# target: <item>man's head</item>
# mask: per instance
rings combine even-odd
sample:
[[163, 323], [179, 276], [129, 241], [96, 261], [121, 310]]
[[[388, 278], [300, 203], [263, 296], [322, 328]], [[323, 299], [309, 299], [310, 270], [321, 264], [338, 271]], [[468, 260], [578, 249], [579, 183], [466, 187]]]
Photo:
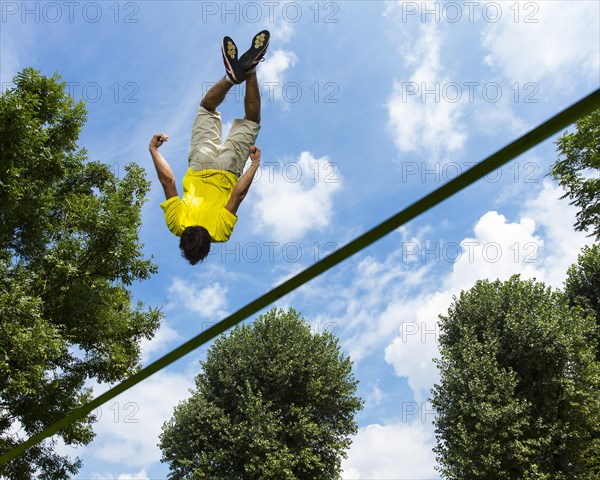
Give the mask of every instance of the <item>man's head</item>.
[[180, 242], [179, 246], [183, 257], [185, 258], [193, 265], [204, 260], [209, 253], [211, 244], [211, 238], [209, 233], [204, 227], [198, 226], [186, 227], [180, 238]]

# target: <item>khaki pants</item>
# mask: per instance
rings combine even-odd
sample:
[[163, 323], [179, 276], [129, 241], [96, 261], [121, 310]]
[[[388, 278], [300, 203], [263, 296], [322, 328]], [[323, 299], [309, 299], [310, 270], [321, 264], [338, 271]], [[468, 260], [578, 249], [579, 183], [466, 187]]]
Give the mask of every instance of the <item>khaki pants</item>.
[[211, 112], [199, 105], [192, 130], [192, 136], [190, 152], [188, 157], [189, 167], [196, 171], [210, 169], [230, 171], [239, 177], [242, 172], [249, 154], [250, 146], [254, 145], [260, 129], [260, 125], [253, 121], [245, 119], [235, 119], [225, 143], [221, 144], [221, 117], [219, 112]]

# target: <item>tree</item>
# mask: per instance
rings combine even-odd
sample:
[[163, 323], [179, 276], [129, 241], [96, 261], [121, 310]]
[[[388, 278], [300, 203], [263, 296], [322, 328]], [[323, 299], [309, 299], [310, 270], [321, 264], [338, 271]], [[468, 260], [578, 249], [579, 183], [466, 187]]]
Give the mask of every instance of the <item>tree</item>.
[[[565, 287], [565, 291], [570, 305], [575, 308], [579, 307], [589, 312], [595, 318], [596, 328], [593, 336], [597, 346], [596, 355], [596, 362], [600, 364], [600, 245], [596, 244], [584, 247], [578, 258], [578, 262], [569, 268]], [[593, 445], [584, 452], [585, 461], [596, 478], [600, 478], [600, 422], [596, 427]], [[600, 396], [600, 390], [596, 394]]]
[[436, 451], [441, 473], [446, 479], [520, 479], [538, 479], [557, 480], [594, 478], [582, 454], [594, 445], [594, 432], [600, 422], [600, 372], [595, 357], [596, 345], [591, 340], [595, 325], [593, 317], [569, 306], [565, 295], [532, 280], [526, 281], [514, 276], [506, 282], [478, 281], [471, 290], [461, 293], [450, 307], [447, 316], [441, 316], [440, 357], [437, 361], [441, 376], [440, 384], [434, 387], [432, 403], [439, 414], [435, 422], [437, 442]]
[[287, 479], [328, 480], [340, 478], [341, 458], [350, 444], [349, 436], [358, 430], [353, 416], [362, 406], [362, 401], [355, 396], [357, 382], [352, 375], [350, 359], [342, 354], [336, 338], [329, 332], [312, 334], [308, 325], [293, 308], [287, 311], [273, 309], [250, 325], [237, 326], [229, 336], [220, 337], [210, 348], [191, 397], [177, 406], [171, 419], [164, 424], [160, 442], [163, 453], [162, 461], [170, 464], [170, 479]]
[[[589, 310], [596, 320], [596, 338], [600, 344], [600, 245], [595, 244], [591, 246], [585, 246], [578, 258], [578, 262], [569, 268], [567, 278], [565, 285], [565, 292], [571, 306], [577, 306]], [[597, 355], [597, 360], [600, 361], [600, 346], [599, 344]]]
[[600, 108], [576, 122], [577, 132], [570, 134], [566, 133], [557, 140], [559, 158], [552, 167], [551, 174], [567, 192], [562, 198], [569, 197], [572, 205], [581, 208], [576, 217], [575, 229], [579, 231], [587, 231], [591, 229], [590, 235], [600, 239], [600, 179], [598, 175], [600, 168]]
[[[133, 164], [127, 166], [123, 179], [116, 178], [107, 165], [86, 160], [86, 150], [77, 148], [76, 142], [87, 116], [84, 102], [75, 103], [64, 91], [65, 84], [57, 73], [49, 78], [32, 69], [25, 69], [14, 78], [14, 86], [0, 96], [0, 453], [5, 453], [27, 437], [39, 432], [90, 399], [92, 393], [83, 386], [87, 378], [107, 383], [118, 381], [139, 369], [141, 338], [152, 338], [162, 315], [155, 309], [144, 310], [140, 303], [132, 307], [132, 293], [126, 288], [136, 281], [146, 279], [157, 270], [150, 260], [144, 258], [138, 237], [142, 205], [149, 187], [142, 169]], [[47, 479], [61, 479], [77, 472], [82, 462], [55, 454], [53, 442], [43, 442], [0, 468], [0, 474], [10, 478], [26, 479], [38, 474]], [[93, 415], [60, 431], [60, 436], [69, 446], [91, 442]]]

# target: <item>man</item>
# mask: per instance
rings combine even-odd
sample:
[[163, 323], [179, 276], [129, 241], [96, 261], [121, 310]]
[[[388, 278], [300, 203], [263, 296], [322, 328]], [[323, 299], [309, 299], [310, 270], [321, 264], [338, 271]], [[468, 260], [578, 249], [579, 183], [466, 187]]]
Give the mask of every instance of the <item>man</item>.
[[[270, 34], [265, 30], [254, 36], [250, 49], [238, 58], [238, 48], [230, 37], [224, 37], [222, 44], [222, 54], [227, 74], [219, 82], [212, 86], [201, 101], [193, 127], [188, 169], [183, 179], [183, 198], [179, 197], [172, 170], [158, 150], [169, 137], [163, 133], [156, 133], [150, 142], [149, 149], [167, 200], [161, 204], [167, 225], [171, 232], [180, 237], [180, 248], [183, 256], [193, 265], [204, 260], [210, 251], [211, 242], [226, 242], [230, 237], [237, 219], [236, 212], [247, 193], [260, 163], [261, 150], [254, 144], [260, 128], [260, 94], [256, 74], [256, 67], [263, 57], [269, 44]], [[216, 109], [222, 103], [231, 86], [247, 81], [244, 101], [245, 117], [234, 121], [227, 139], [221, 145], [221, 130], [222, 126], [220, 114]], [[247, 171], [242, 173], [248, 154], [252, 163]]]

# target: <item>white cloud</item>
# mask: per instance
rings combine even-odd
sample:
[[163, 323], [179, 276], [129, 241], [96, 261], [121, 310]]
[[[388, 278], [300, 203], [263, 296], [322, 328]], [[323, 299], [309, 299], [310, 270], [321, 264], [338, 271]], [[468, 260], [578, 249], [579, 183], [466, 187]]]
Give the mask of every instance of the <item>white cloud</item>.
[[256, 222], [256, 232], [265, 229], [272, 231], [270, 235], [275, 241], [286, 242], [299, 239], [311, 230], [321, 230], [330, 224], [333, 211], [332, 195], [342, 187], [336, 165], [330, 162], [327, 156], [316, 158], [309, 152], [302, 152], [296, 161], [284, 163], [282, 167], [272, 168], [264, 164], [256, 185], [257, 199], [253, 211]]
[[399, 423], [384, 425], [372, 424], [360, 429], [357, 435], [353, 438], [353, 443], [348, 453], [348, 458], [342, 462], [344, 480], [374, 479], [381, 480], [396, 480], [401, 478], [413, 480], [438, 478], [433, 466], [435, 461], [432, 449], [434, 442], [430, 419], [426, 422]]
[[[400, 333], [385, 349], [385, 359], [393, 367], [396, 374], [407, 378], [416, 398], [423, 398], [438, 379], [438, 372], [432, 359], [438, 355], [438, 315], [446, 312], [452, 300], [452, 296], [470, 288], [477, 280], [485, 278], [506, 280], [515, 273], [521, 273], [525, 279], [535, 277], [542, 281], [548, 277], [549, 265], [543, 261], [544, 241], [536, 232], [536, 222], [529, 216], [523, 216], [519, 222], [508, 222], [504, 216], [493, 210], [483, 215], [474, 226], [474, 237], [467, 237], [457, 245], [446, 244], [433, 247], [439, 254], [439, 261], [455, 261], [451, 272], [443, 278], [437, 291], [425, 291], [416, 298], [405, 298], [393, 305], [394, 315], [401, 322]], [[553, 190], [555, 205], [559, 194]], [[557, 251], [549, 255], [550, 260], [557, 256]], [[568, 257], [571, 261], [575, 258], [572, 251]], [[548, 202], [552, 198], [543, 198]]]
[[136, 473], [123, 473], [116, 477], [113, 475], [105, 475], [98, 473], [92, 474], [91, 480], [150, 480], [147, 474], [145, 468]]
[[269, 57], [260, 65], [261, 75], [261, 79], [265, 82], [281, 83], [284, 74], [289, 68], [294, 66], [298, 59], [294, 52], [280, 49], [273, 51]]
[[[283, 264], [275, 266], [272, 273], [276, 275], [271, 283], [271, 289], [285, 282], [298, 274], [305, 269], [305, 266], [300, 263], [283, 263]], [[286, 309], [290, 306], [282, 307], [282, 308]]]
[[295, 29], [292, 23], [281, 18], [280, 17], [279, 21], [274, 23], [273, 27], [269, 27], [271, 34], [271, 38], [270, 42], [276, 44], [280, 45], [288, 42], [292, 39], [295, 34]]
[[[385, 349], [385, 359], [393, 368], [396, 375], [406, 378], [417, 402], [424, 403], [439, 374], [432, 359], [439, 356], [438, 345], [439, 334], [438, 315], [446, 313], [453, 296], [471, 287], [476, 280], [485, 278], [505, 280], [515, 273], [521, 273], [524, 279], [534, 277], [555, 287], [561, 287], [568, 265], [575, 262], [581, 246], [592, 241], [571, 228], [576, 209], [561, 199], [562, 190], [550, 182], [544, 182], [540, 191], [523, 204], [519, 220], [512, 222], [496, 211], [486, 212], [474, 225], [473, 234], [459, 243], [463, 253], [448, 272], [440, 277], [437, 269], [430, 271], [426, 265], [408, 261], [406, 245], [416, 243], [424, 247], [421, 238], [408, 236], [406, 229], [402, 230], [404, 255], [400, 250], [393, 252], [382, 262], [369, 258], [360, 263], [353, 273], [345, 272], [354, 279], [350, 286], [329, 285], [347, 305], [345, 313], [337, 320], [342, 327], [342, 339], [353, 360], [372, 353], [376, 345], [390, 338], [390, 332], [398, 332]], [[434, 472], [435, 459], [431, 450], [434, 445], [432, 417], [410, 424], [370, 425], [360, 429], [349, 452], [349, 459], [343, 463], [345, 479], [437, 478]], [[441, 263], [456, 258], [457, 250], [440, 248], [451, 258], [438, 257]], [[420, 292], [413, 296], [406, 281], [416, 275], [419, 280], [412, 280]], [[378, 395], [375, 389], [367, 398], [376, 405]]]
[[[576, 1], [564, 2], [529, 2], [516, 7], [504, 8], [502, 17], [498, 22], [486, 24], [482, 37], [482, 44], [490, 52], [486, 59], [486, 63], [499, 68], [511, 81], [534, 82], [547, 78], [561, 86], [568, 87], [572, 84], [573, 72], [577, 72], [579, 78], [586, 77], [596, 82], [600, 66], [599, 36], [598, 29], [600, 8], [597, 2]], [[514, 20], [519, 11], [519, 21]]]
[[[403, 252], [399, 250], [392, 253], [382, 261], [372, 257], [366, 257], [359, 262], [348, 265], [339, 278], [328, 280], [327, 289], [336, 292], [335, 301], [329, 303], [329, 310], [315, 320], [321, 324], [339, 326], [339, 332], [344, 350], [348, 352], [352, 360], [356, 362], [371, 354], [379, 346], [393, 335], [406, 318], [411, 318], [413, 308], [407, 301], [407, 290], [420, 283], [429, 266], [419, 266], [415, 268], [402, 260]], [[315, 289], [307, 290], [302, 293], [312, 298], [323, 294]], [[352, 279], [348, 285], [348, 278]]]
[[119, 475], [118, 480], [149, 480], [149, 478], [146, 473], [146, 472], [143, 468], [141, 471], [137, 473], [127, 474], [123, 474]]
[[439, 314], [448, 309], [452, 296], [451, 292], [446, 291], [421, 295], [413, 300], [407, 299], [397, 309], [398, 319], [404, 322], [400, 325], [400, 334], [385, 349], [385, 361], [393, 366], [396, 375], [407, 378], [409, 386], [413, 391], [414, 398], [418, 401], [422, 401], [426, 399], [429, 390], [439, 377], [437, 369], [432, 360], [438, 355], [438, 344], [439, 332], [437, 319]]
[[365, 410], [375, 407], [380, 404], [385, 399], [386, 395], [383, 390], [379, 386], [379, 382], [376, 382], [372, 387], [370, 393], [366, 396], [365, 403]]
[[[497, 138], [499, 132], [503, 132], [507, 131], [511, 136], [519, 136], [525, 133], [531, 126], [526, 123], [513, 109], [516, 102], [514, 90], [503, 88], [498, 97], [489, 97], [483, 97], [486, 101], [474, 103], [469, 114], [472, 119], [472, 124], [477, 133], [490, 137]], [[519, 101], [524, 101], [524, 95], [531, 95], [531, 100], [539, 99], [534, 86], [525, 90], [524, 86], [519, 86], [518, 96]], [[491, 85], [492, 83], [483, 82], [483, 85]], [[490, 99], [494, 98], [494, 102]]]
[[544, 181], [542, 188], [538, 195], [525, 202], [524, 214], [535, 219], [540, 233], [544, 235], [544, 249], [540, 253], [540, 263], [537, 274], [540, 280], [556, 287], [561, 287], [566, 277], [566, 269], [577, 260], [577, 256], [584, 245], [592, 244], [593, 240], [584, 233], [575, 231], [573, 227], [577, 208], [569, 204], [569, 199], [558, 200], [565, 193], [563, 189], [549, 181]]
[[228, 287], [224, 286], [217, 282], [207, 286], [203, 287], [187, 280], [177, 277], [173, 279], [171, 286], [168, 288], [169, 296], [169, 306], [175, 308], [180, 308], [182, 307], [191, 312], [199, 314], [201, 317], [212, 318], [222, 317], [226, 313]]
[[417, 396], [432, 386], [438, 377], [430, 358], [437, 356], [437, 335], [429, 333], [436, 330], [437, 315], [446, 313], [453, 295], [470, 288], [478, 279], [507, 280], [511, 275], [519, 273], [524, 278], [533, 278], [557, 288], [562, 288], [568, 266], [576, 261], [581, 248], [592, 241], [583, 234], [572, 229], [576, 209], [560, 198], [563, 193], [562, 189], [546, 180], [537, 195], [524, 203], [520, 222], [510, 222], [501, 214], [491, 211], [483, 215], [474, 226], [474, 237], [465, 238], [461, 243], [462, 253], [447, 276], [443, 278], [439, 290], [424, 293], [414, 300], [406, 299], [407, 303], [397, 309], [396, 315], [402, 315], [406, 323], [401, 328], [401, 333], [386, 347], [386, 361], [391, 364], [398, 375], [407, 377], [409, 384]]
[[269, 102], [283, 100], [282, 91], [286, 86], [286, 73], [289, 68], [294, 66], [298, 60], [296, 54], [292, 51], [287, 51], [282, 49], [274, 50], [274, 51], [265, 57], [265, 61], [260, 64], [257, 71], [260, 85], [266, 93]]
[[150, 358], [164, 350], [173, 342], [181, 339], [181, 336], [163, 320], [163, 321], [159, 329], [154, 336], [149, 340], [143, 338], [141, 342], [142, 362], [143, 364], [147, 363]]
[[488, 278], [494, 279], [499, 278], [504, 280], [516, 273], [520, 273], [528, 277], [538, 276], [541, 261], [540, 254], [544, 247], [544, 242], [540, 236], [535, 235], [536, 223], [533, 219], [527, 216], [522, 218], [518, 223], [511, 223], [502, 215], [494, 211], [489, 211], [480, 218], [474, 228], [475, 237], [466, 238], [460, 243], [462, 252], [454, 265], [453, 272], [444, 282], [447, 289], [457, 290], [469, 288], [479, 279]]
[[442, 35], [436, 23], [420, 25], [420, 33], [405, 59], [409, 66], [414, 64], [414, 69], [407, 81], [395, 81], [392, 93], [387, 103], [389, 119], [388, 126], [398, 149], [402, 152], [427, 152], [429, 158], [436, 159], [445, 154], [461, 150], [467, 138], [466, 128], [461, 121], [461, 113], [464, 101], [451, 102], [447, 100], [448, 96], [444, 95], [426, 94], [426, 91], [435, 91], [450, 83], [441, 62]]
[[[383, 260], [368, 256], [359, 262], [349, 263], [339, 275], [328, 280], [327, 289], [336, 292], [335, 300], [328, 303], [328, 309], [315, 319], [321, 324], [334, 324], [340, 327], [339, 333], [344, 349], [356, 363], [376, 352], [387, 343], [385, 358], [398, 376], [406, 377], [416, 399], [423, 399], [439, 376], [432, 359], [438, 356], [438, 315], [446, 313], [453, 296], [471, 287], [478, 279], [505, 280], [518, 272], [524, 278], [534, 278], [555, 287], [561, 287], [569, 265], [575, 261], [582, 246], [592, 241], [583, 234], [572, 230], [571, 226], [576, 210], [561, 198], [562, 190], [547, 180], [530, 200], [525, 200], [519, 218], [513, 221], [496, 211], [490, 211], [481, 216], [473, 225], [473, 234], [456, 243], [427, 241], [423, 236], [432, 234], [423, 229], [416, 237], [408, 235], [406, 229], [399, 231], [403, 242]], [[308, 298], [320, 295], [318, 283], [302, 292], [302, 296]]]
[[141, 471], [137, 473], [127, 474], [123, 474], [119, 475], [118, 480], [149, 480], [149, 478], [146, 473], [146, 472], [143, 468]]
[[[97, 434], [92, 448], [88, 448], [85, 456], [109, 463], [119, 463], [132, 468], [148, 468], [152, 463], [160, 461], [161, 453], [157, 445], [163, 423], [171, 417], [175, 406], [183, 399], [189, 397], [189, 390], [193, 385], [193, 379], [190, 375], [170, 373], [161, 371], [100, 407], [96, 412], [100, 414], [99, 422], [94, 425], [94, 430]], [[139, 478], [138, 477], [118, 477], [120, 478]], [[142, 471], [139, 475], [146, 474]]]

